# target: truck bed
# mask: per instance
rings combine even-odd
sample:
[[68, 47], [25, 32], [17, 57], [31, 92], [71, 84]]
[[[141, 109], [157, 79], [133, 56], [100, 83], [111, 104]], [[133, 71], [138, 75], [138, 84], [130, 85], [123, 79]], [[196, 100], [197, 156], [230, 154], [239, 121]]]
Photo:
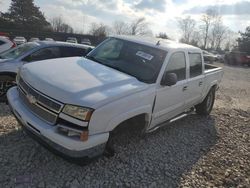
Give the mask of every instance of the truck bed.
[[204, 72], [205, 76], [206, 88], [204, 94], [205, 94], [204, 96], [205, 98], [206, 94], [211, 87], [212, 86], [215, 84], [218, 84], [221, 80], [223, 75], [223, 71], [222, 67], [214, 66], [216, 65], [205, 64], [205, 70]]
[[222, 68], [214, 65], [208, 64], [205, 63], [205, 73], [211, 73], [209, 72], [220, 71], [218, 70], [222, 71]]

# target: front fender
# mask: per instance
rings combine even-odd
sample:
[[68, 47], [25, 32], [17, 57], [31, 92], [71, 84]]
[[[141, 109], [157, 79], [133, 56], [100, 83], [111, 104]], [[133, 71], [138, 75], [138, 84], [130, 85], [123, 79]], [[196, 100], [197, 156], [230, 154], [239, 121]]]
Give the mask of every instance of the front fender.
[[0, 73], [8, 72], [16, 74], [18, 71], [19, 67], [23, 66], [22, 65], [22, 64], [14, 62], [10, 62], [6, 63], [0, 64]]

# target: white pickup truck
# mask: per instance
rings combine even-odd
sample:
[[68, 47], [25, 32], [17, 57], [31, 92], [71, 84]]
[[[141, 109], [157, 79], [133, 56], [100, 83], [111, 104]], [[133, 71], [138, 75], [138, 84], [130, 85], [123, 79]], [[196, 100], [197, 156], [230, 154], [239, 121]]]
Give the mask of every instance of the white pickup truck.
[[40, 141], [61, 154], [73, 158], [94, 157], [103, 153], [109, 145], [108, 141], [112, 139], [111, 133], [123, 123], [132, 119], [139, 119], [143, 124], [142, 132], [147, 133], [155, 130], [162, 125], [179, 119], [185, 116], [190, 112], [195, 111], [199, 114], [208, 115], [212, 109], [215, 97], [215, 93], [223, 74], [222, 68], [204, 64], [202, 52], [199, 48], [162, 39], [126, 36], [108, 38], [84, 58], [67, 58], [50, 60], [24, 65], [19, 72], [17, 78], [18, 85], [10, 89], [7, 94], [8, 101], [14, 115], [27, 131]]

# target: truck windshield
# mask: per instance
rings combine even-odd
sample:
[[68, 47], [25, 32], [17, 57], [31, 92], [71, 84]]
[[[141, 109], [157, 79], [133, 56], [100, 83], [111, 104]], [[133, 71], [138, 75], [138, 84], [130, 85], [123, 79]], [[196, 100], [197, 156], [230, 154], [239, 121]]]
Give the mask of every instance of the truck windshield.
[[152, 47], [125, 40], [114, 38], [109, 38], [98, 47], [86, 56], [87, 58], [122, 72], [130, 75], [145, 83], [155, 83], [162, 65], [164, 61], [167, 54], [167, 51]]
[[9, 50], [1, 54], [0, 53], [0, 58], [5, 59], [15, 59], [23, 55], [27, 52], [31, 50], [32, 49], [33, 49], [40, 45], [36, 43], [28, 43], [21, 45], [15, 48]]

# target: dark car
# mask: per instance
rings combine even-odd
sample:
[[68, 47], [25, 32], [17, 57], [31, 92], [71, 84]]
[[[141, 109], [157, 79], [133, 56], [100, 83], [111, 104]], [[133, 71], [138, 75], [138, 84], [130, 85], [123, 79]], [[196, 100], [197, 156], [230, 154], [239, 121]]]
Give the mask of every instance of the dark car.
[[250, 66], [250, 56], [245, 52], [236, 51], [232, 51], [225, 54], [225, 61], [227, 64], [234, 65], [246, 65]]
[[5, 96], [6, 92], [9, 88], [15, 84], [15, 78], [18, 70], [23, 64], [30, 63], [37, 61], [56, 58], [70, 57], [77, 56], [84, 56], [94, 48], [87, 45], [73, 44], [64, 42], [44, 41], [39, 41], [37, 42], [32, 42], [26, 43], [15, 48], [9, 50], [1, 54], [0, 55], [0, 102]]

